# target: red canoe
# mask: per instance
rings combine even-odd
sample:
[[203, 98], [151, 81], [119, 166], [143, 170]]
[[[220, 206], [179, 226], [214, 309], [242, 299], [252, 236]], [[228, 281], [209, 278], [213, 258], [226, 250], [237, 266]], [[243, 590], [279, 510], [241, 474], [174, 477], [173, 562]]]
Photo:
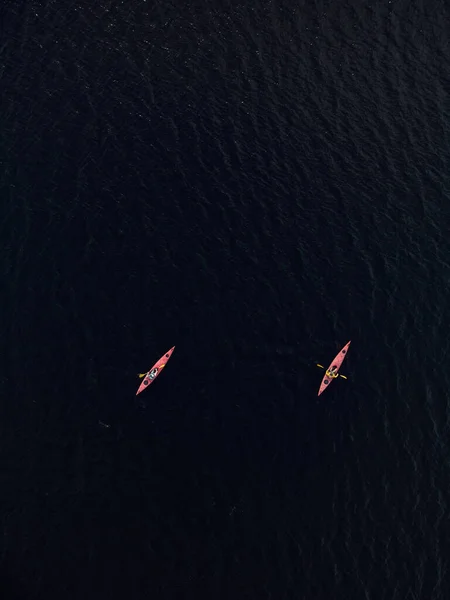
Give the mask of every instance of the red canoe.
[[147, 388], [158, 376], [167, 363], [171, 356], [176, 346], [174, 346], [158, 360], [146, 374], [137, 391], [136, 394], [137, 395]]
[[[336, 356], [328, 368], [319, 388], [318, 396], [323, 393], [323, 392], [335, 378], [344, 360], [351, 342], [349, 341], [341, 350]], [[329, 375], [330, 370], [333, 370], [335, 377]]]

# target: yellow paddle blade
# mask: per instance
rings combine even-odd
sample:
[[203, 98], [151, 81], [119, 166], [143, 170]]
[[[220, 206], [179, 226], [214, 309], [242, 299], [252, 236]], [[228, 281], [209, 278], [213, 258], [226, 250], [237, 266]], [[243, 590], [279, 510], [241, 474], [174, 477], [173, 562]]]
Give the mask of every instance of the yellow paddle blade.
[[141, 378], [145, 377], [146, 373], [142, 373], [144, 374], [138, 374], [138, 377]]
[[348, 379], [346, 376], [342, 375], [340, 375], [341, 378]]
[[319, 364], [317, 364], [318, 367], [324, 369], [322, 368], [326, 368], [325, 367]]

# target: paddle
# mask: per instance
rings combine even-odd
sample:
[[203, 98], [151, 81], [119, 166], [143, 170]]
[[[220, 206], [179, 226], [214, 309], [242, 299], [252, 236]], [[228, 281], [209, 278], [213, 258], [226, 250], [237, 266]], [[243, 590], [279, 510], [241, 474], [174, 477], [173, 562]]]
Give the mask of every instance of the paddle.
[[[150, 371], [142, 374], [138, 374], [138, 377], [141, 378], [145, 377]], [[166, 363], [162, 364], [159, 368], [159, 370], [163, 370], [161, 369], [164, 368]]]
[[[339, 377], [343, 378], [347, 380], [348, 378], [346, 376], [339, 374]], [[320, 368], [325, 369], [325, 367], [321, 365], [316, 363], [316, 365]]]

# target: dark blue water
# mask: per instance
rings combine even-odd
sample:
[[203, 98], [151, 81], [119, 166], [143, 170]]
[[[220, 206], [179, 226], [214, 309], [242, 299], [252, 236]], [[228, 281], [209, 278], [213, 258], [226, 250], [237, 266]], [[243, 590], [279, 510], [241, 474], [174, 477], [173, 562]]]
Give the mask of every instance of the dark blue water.
[[[450, 266], [449, 8], [442, 2], [253, 2], [239, 3], [63, 2], [27, 0], [6, 5], [0, 49], [0, 226], [1, 268], [0, 371], [0, 599], [159, 599], [434, 600], [448, 597], [449, 431], [448, 319]], [[322, 373], [314, 362], [328, 363], [349, 338], [353, 342], [340, 379], [317, 400]], [[158, 381], [137, 399], [138, 373], [146, 370], [173, 344], [177, 349]]]

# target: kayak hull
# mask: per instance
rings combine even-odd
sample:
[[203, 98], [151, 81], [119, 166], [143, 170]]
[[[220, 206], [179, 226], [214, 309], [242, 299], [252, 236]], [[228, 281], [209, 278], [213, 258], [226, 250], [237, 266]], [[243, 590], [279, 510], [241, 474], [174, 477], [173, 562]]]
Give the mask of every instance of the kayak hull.
[[[347, 354], [351, 341], [349, 341], [340, 351], [335, 357], [329, 366], [327, 370], [328, 372], [331, 368], [335, 367], [337, 374]], [[329, 377], [326, 373], [323, 378], [318, 392], [319, 397], [329, 386], [334, 379], [333, 377]]]
[[[157, 378], [160, 374], [170, 358], [175, 348], [175, 345], [161, 357], [149, 370], [146, 374], [141, 383], [136, 393], [138, 395], [151, 385]], [[151, 378], [150, 373], [156, 368], [156, 373]]]

